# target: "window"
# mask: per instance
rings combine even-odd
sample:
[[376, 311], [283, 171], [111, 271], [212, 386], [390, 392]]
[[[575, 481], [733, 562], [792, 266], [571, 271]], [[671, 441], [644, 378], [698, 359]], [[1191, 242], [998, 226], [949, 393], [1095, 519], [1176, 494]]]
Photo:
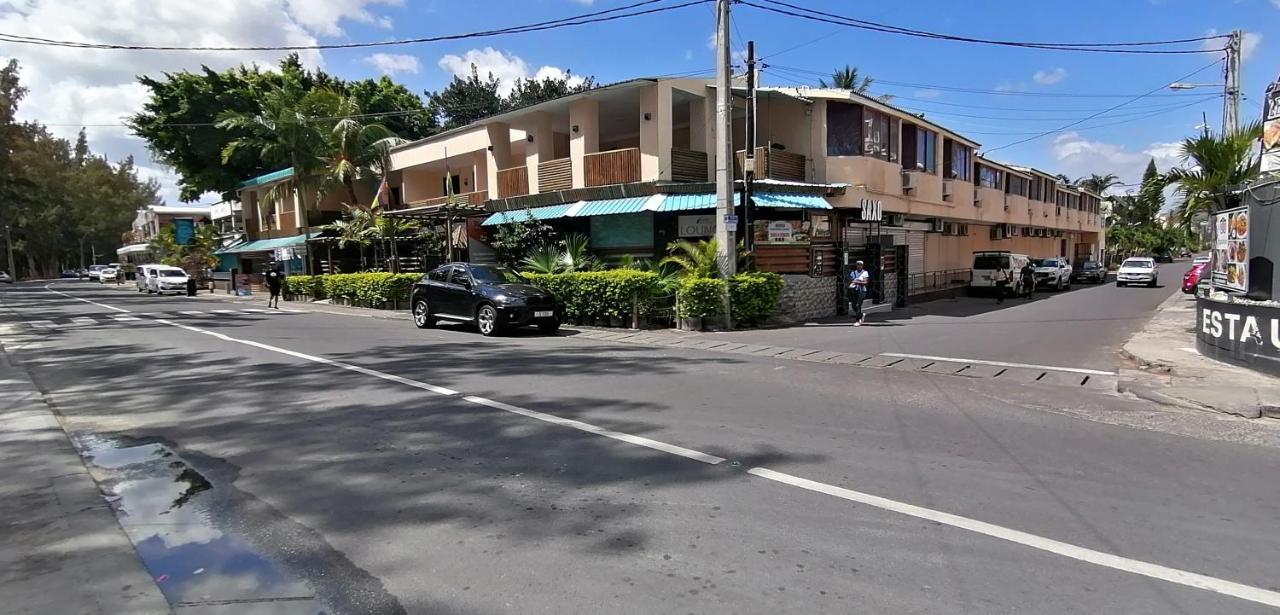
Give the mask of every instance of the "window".
[[489, 265], [471, 266], [472, 275], [478, 283], [494, 284], [521, 283], [528, 283], [525, 279], [513, 270], [503, 267]]
[[944, 142], [944, 178], [969, 181], [971, 177], [972, 159], [972, 149], [947, 138]]
[[1027, 197], [1030, 180], [1026, 178], [1010, 174], [1006, 176], [1006, 193]]
[[852, 156], [861, 155], [863, 144], [862, 106], [832, 101], [827, 105], [827, 156]]
[[987, 166], [979, 164], [977, 164], [979, 185], [990, 188], [1000, 189], [1002, 186], [1002, 178], [1003, 172]]
[[461, 175], [450, 175], [442, 178], [442, 195], [447, 196], [451, 194], [456, 195], [461, 193]]
[[470, 277], [464, 267], [454, 267], [450, 275], [450, 282], [454, 284], [465, 286], [470, 286]]
[[869, 156], [885, 160], [891, 160], [891, 151], [893, 144], [890, 132], [890, 120], [888, 115], [869, 108], [862, 108], [863, 124], [863, 155]]
[[442, 282], [447, 282], [449, 274], [452, 271], [452, 267], [445, 267], [437, 268], [429, 273], [428, 278], [433, 281]]
[[919, 170], [931, 173], [936, 173], [936, 133], [910, 123], [901, 125], [902, 137], [902, 165], [905, 170]]

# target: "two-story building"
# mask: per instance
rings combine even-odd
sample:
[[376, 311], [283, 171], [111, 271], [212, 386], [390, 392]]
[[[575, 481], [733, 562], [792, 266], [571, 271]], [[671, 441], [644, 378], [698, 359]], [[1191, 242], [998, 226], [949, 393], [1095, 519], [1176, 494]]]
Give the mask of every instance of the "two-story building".
[[210, 223], [211, 207], [207, 205], [193, 205], [171, 206], [160, 205], [147, 207], [139, 210], [131, 226], [131, 230], [121, 234], [122, 245], [117, 251], [118, 262], [126, 265], [128, 270], [132, 271], [132, 266], [152, 262], [155, 256], [150, 253], [149, 241], [164, 230], [172, 225], [180, 242], [190, 237], [198, 226]]

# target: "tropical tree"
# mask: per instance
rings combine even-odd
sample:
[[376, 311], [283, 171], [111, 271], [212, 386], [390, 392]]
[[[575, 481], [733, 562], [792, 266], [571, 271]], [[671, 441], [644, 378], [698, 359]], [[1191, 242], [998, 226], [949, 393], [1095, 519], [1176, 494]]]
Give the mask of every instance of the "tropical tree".
[[520, 264], [525, 271], [542, 274], [554, 274], [563, 272], [563, 264], [560, 251], [553, 246], [548, 245], [541, 248], [524, 257]]
[[183, 246], [177, 242], [175, 227], [171, 224], [163, 228], [148, 241], [148, 250], [154, 258], [163, 264], [176, 266], [181, 265]]
[[189, 244], [183, 247], [181, 259], [181, 265], [190, 275], [201, 277], [204, 271], [216, 267], [221, 260], [215, 252], [222, 246], [222, 238], [216, 228], [209, 224], [197, 226]]
[[1104, 195], [1106, 191], [1113, 187], [1121, 185], [1121, 182], [1117, 175], [1110, 173], [1103, 175], [1094, 173], [1087, 177], [1081, 177], [1076, 179], [1074, 183], [1077, 186], [1098, 195]]
[[328, 193], [340, 185], [345, 191], [348, 205], [361, 206], [355, 186], [358, 181], [377, 180], [389, 167], [389, 149], [405, 142], [380, 123], [365, 122], [360, 118], [362, 111], [355, 99], [332, 90], [320, 89], [307, 94], [308, 104], [313, 108], [333, 111], [332, 128], [329, 132], [327, 142], [320, 153], [323, 159], [321, 165], [322, 181], [320, 187], [320, 193]]
[[668, 246], [668, 256], [659, 261], [659, 265], [673, 265], [681, 276], [704, 277], [715, 277], [719, 270], [717, 256], [718, 244], [715, 239], [693, 242], [683, 239], [672, 242]]
[[867, 94], [875, 79], [860, 74], [858, 68], [846, 64], [843, 68], [838, 68], [833, 71], [830, 82], [824, 79], [819, 79], [819, 86], [825, 88], [832, 88], [849, 90], [861, 94]]
[[347, 214], [343, 219], [335, 220], [321, 228], [336, 235], [336, 241], [340, 249], [344, 249], [352, 245], [357, 246], [362, 270], [367, 266], [365, 248], [372, 242], [371, 219], [364, 210], [348, 208]]
[[1257, 177], [1260, 171], [1260, 159], [1255, 154], [1256, 144], [1262, 133], [1261, 124], [1256, 122], [1233, 133], [1215, 135], [1207, 130], [1198, 136], [1184, 140], [1180, 153], [1185, 166], [1172, 169], [1165, 174], [1166, 180], [1176, 187], [1176, 192], [1183, 197], [1183, 204], [1176, 209], [1175, 215], [1184, 225], [1189, 224], [1196, 215], [1202, 212], [1208, 214], [1235, 206], [1239, 199], [1232, 192], [1233, 188]]

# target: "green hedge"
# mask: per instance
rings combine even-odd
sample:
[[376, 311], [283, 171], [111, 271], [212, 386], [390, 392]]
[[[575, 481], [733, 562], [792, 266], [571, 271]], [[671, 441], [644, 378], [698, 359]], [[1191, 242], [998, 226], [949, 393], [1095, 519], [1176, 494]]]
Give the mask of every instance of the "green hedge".
[[285, 277], [285, 290], [286, 294], [299, 295], [307, 295], [315, 299], [321, 299], [325, 298], [323, 280], [323, 276], [307, 275], [293, 275]]
[[735, 326], [758, 326], [776, 313], [784, 285], [782, 275], [770, 272], [745, 272], [733, 276], [729, 282], [732, 316]]
[[308, 295], [314, 299], [335, 298], [376, 307], [392, 301], [407, 302], [413, 284], [423, 276], [417, 273], [398, 274], [377, 272], [364, 273], [338, 274], [312, 276], [304, 275], [293, 275], [286, 278], [287, 292], [291, 294]]
[[565, 306], [567, 318], [578, 321], [614, 318], [630, 318], [636, 300], [644, 301], [658, 293], [659, 277], [656, 273], [626, 269], [550, 274], [525, 274], [532, 283], [553, 293]]
[[678, 288], [677, 315], [682, 318], [695, 317], [710, 317], [717, 316], [723, 313], [723, 296], [726, 291], [726, 282], [720, 279], [687, 276], [680, 281]]

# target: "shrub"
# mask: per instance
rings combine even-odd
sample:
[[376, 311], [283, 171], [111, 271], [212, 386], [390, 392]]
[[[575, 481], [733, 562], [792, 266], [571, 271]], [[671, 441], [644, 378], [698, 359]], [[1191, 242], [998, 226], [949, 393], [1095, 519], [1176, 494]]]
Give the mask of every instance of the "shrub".
[[726, 291], [726, 282], [721, 279], [688, 276], [680, 280], [678, 288], [677, 315], [682, 318], [693, 317], [713, 317], [723, 313], [723, 296]]
[[307, 295], [315, 299], [321, 299], [325, 298], [324, 289], [323, 276], [307, 275], [292, 275], [285, 278], [285, 290], [286, 294], [297, 295]]
[[745, 272], [733, 276], [729, 282], [732, 316], [734, 323], [746, 326], [758, 326], [772, 316], [777, 310], [784, 285], [782, 275], [770, 272]]
[[526, 274], [532, 283], [551, 292], [565, 305], [566, 315], [572, 320], [590, 320], [606, 318], [624, 318], [631, 315], [636, 300], [643, 302], [657, 293], [659, 286], [659, 275], [653, 272], [621, 270], [574, 272], [554, 274]]
[[[376, 272], [369, 273], [333, 274], [316, 277], [325, 297], [343, 299], [348, 301], [362, 303], [377, 307], [391, 301], [407, 301], [413, 284], [422, 277], [419, 273], [399, 274]], [[317, 284], [312, 282], [313, 287]]]

